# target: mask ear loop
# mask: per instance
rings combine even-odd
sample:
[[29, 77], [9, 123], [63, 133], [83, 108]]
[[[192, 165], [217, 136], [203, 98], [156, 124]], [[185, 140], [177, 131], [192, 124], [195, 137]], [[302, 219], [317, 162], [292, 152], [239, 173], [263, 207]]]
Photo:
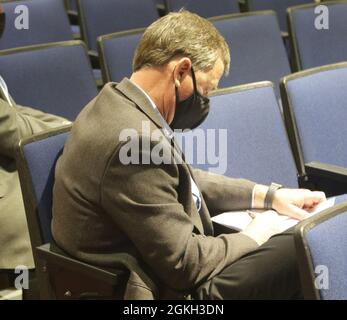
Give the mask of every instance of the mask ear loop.
[[197, 90], [196, 80], [195, 73], [193, 69], [193, 67], [191, 67], [192, 77], [194, 89], [195, 92], [199, 92]]
[[193, 67], [191, 67], [192, 72], [192, 76], [194, 89], [195, 95], [194, 95], [195, 97], [198, 96], [202, 98], [204, 102], [205, 103], [209, 103], [210, 99], [209, 98], [202, 95], [201, 95], [197, 89], [195, 74], [194, 69], [193, 71]]

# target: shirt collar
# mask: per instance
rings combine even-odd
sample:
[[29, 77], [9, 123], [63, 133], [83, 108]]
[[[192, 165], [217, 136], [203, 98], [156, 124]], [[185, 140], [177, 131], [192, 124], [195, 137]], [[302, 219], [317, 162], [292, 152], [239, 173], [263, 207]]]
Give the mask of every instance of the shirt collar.
[[170, 139], [172, 139], [174, 135], [174, 133], [172, 129], [170, 127], [166, 120], [165, 120], [160, 112], [151, 98], [141, 87], [134, 82], [130, 80], [146, 97], [149, 101], [153, 109], [155, 110], [159, 117], [162, 123], [164, 131], [164, 134]]

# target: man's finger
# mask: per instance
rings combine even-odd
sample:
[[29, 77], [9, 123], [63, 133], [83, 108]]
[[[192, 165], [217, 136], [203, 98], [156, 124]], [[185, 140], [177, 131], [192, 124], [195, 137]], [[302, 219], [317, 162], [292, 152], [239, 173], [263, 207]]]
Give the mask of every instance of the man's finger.
[[294, 205], [290, 205], [290, 211], [287, 215], [293, 218], [298, 220], [302, 220], [306, 218], [308, 216], [308, 212]]
[[326, 200], [326, 196], [324, 192], [318, 191], [312, 191], [310, 195], [310, 198], [315, 200], [319, 200], [317, 201], [321, 202]]

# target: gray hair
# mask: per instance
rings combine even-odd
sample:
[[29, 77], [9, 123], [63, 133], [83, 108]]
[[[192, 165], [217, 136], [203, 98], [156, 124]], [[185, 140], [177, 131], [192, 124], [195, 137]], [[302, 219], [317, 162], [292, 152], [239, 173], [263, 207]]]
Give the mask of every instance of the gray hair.
[[133, 71], [135, 72], [144, 67], [160, 66], [164, 65], [177, 56], [185, 56], [191, 59], [194, 69], [197, 70], [207, 71], [213, 68], [216, 62], [219, 58], [223, 61], [225, 74], [228, 74], [230, 65], [230, 54], [228, 45], [223, 37], [210, 21], [188, 11], [182, 10], [179, 12], [173, 12], [159, 19], [153, 23], [146, 29], [136, 50], [133, 61]]

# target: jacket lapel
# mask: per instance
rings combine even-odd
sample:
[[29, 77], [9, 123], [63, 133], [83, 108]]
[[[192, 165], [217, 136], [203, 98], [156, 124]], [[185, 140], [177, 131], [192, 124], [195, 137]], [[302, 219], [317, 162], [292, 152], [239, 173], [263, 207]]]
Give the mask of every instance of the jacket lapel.
[[115, 88], [119, 91], [130, 100], [134, 102], [159, 128], [163, 128], [162, 123], [161, 125], [161, 120], [157, 113], [153, 108], [149, 100], [148, 99], [141, 90], [128, 79], [124, 78]]
[[[152, 121], [161, 129], [163, 129], [162, 121], [155, 110], [153, 108], [150, 102], [141, 90], [128, 79], [124, 78], [120, 83], [115, 86], [115, 89], [119, 91], [130, 100], [134, 102], [150, 119]], [[201, 234], [204, 234], [204, 230], [203, 223], [200, 216], [198, 211], [192, 208], [190, 214], [189, 212], [191, 218], [194, 225]], [[181, 163], [185, 164], [192, 177], [193, 177], [192, 173], [189, 167], [190, 166], [185, 163], [184, 156]], [[180, 151], [180, 150], [173, 138], [174, 145], [171, 144], [171, 141], [169, 141], [173, 148]], [[200, 211], [203, 211], [207, 210], [205, 204]], [[164, 132], [163, 135], [168, 139]], [[182, 152], [178, 153], [182, 155]], [[208, 224], [207, 220], [205, 224]], [[205, 219], [205, 212], [204, 217]]]

